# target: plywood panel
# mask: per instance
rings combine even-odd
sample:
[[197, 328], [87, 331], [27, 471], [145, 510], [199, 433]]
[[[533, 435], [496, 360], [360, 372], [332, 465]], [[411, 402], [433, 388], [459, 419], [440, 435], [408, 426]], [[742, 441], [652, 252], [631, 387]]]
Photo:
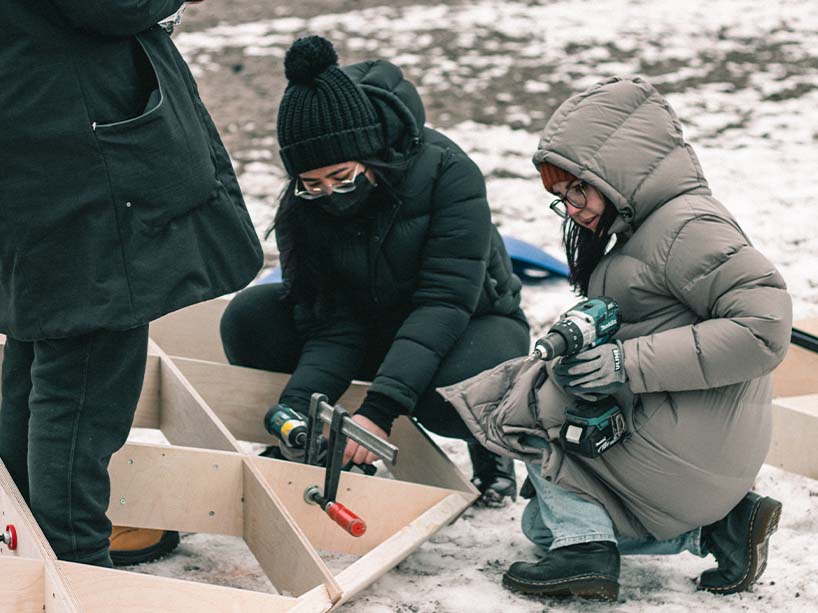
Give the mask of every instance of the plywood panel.
[[129, 443], [113, 456], [109, 468], [111, 479], [111, 498], [108, 513], [113, 524], [237, 536], [243, 536], [243, 482], [242, 459], [238, 454], [169, 446]]
[[18, 540], [17, 549], [13, 551], [9, 550], [6, 544], [0, 544], [0, 556], [19, 557], [33, 559], [52, 560], [56, 558], [40, 528], [25, 503], [18, 489], [14, 483], [3, 462], [0, 459], [0, 525], [0, 530], [5, 529], [6, 524], [15, 524]]
[[322, 584], [326, 587], [332, 601], [340, 598], [340, 587], [281, 501], [258, 470], [249, 463], [244, 463], [245, 530], [244, 540], [275, 587], [281, 592], [288, 592], [295, 596], [299, 596]]
[[[286, 374], [184, 358], [172, 358], [180, 371], [202, 397], [215, 414], [235, 437], [240, 440], [271, 444], [277, 443], [277, 439], [264, 430], [263, 419], [267, 411], [278, 399], [289, 378]], [[361, 403], [368, 387], [362, 384], [353, 384], [339, 401], [343, 406], [357, 408]]]
[[342, 473], [339, 485], [337, 500], [361, 517], [367, 524], [366, 534], [357, 538], [349, 535], [336, 524], [316, 505], [306, 503], [303, 497], [305, 489], [312, 485], [317, 485], [323, 490], [325, 472], [322, 468], [259, 457], [251, 459], [280, 498], [314, 547], [320, 550], [334, 551], [357, 555], [363, 555], [393, 535], [450, 494], [450, 490], [352, 473]]
[[160, 395], [161, 401], [160, 428], [170, 444], [230, 451], [239, 451], [238, 442], [218, 419], [201, 396], [184, 377], [177, 367], [166, 355], [161, 355], [160, 371]]
[[449, 494], [435, 505], [417, 517], [368, 554], [349, 566], [336, 576], [344, 594], [342, 602], [348, 601], [404, 559], [418, 547], [432, 536], [442, 527], [448, 524], [452, 517], [456, 517], [472, 503], [472, 498], [459, 492]]
[[91, 612], [149, 611], [153, 613], [244, 613], [248, 612], [267, 613], [282, 613], [291, 609], [298, 602], [293, 598], [251, 591], [153, 576], [118, 570], [100, 568], [59, 561], [59, 566], [84, 610]]
[[766, 460], [768, 464], [818, 480], [818, 447], [815, 443], [818, 439], [818, 393], [804, 396], [781, 398], [774, 400], [773, 411], [773, 430], [771, 447]]
[[43, 560], [36, 560], [21, 558], [16, 558], [0, 555], [0, 611], [5, 611], [19, 613], [41, 613], [45, 608], [44, 592], [45, 588], [45, 564]]
[[147, 359], [142, 391], [137, 405], [134, 420], [132, 427], [152, 428], [157, 429], [160, 423], [160, 357], [156, 355], [148, 355]]
[[475, 499], [480, 495], [477, 490], [448, 457], [414, 421], [404, 415], [396, 420], [392, 429], [390, 441], [399, 447], [399, 459], [396, 465], [390, 469], [394, 476], [400, 480], [456, 490], [467, 493]]
[[[774, 397], [796, 396], [814, 393], [818, 393], [818, 354], [801, 347], [791, 344], [786, 357], [773, 373], [773, 393]], [[818, 319], [796, 321], [795, 327], [812, 334], [818, 335]]]
[[219, 327], [221, 316], [229, 301], [224, 297], [191, 306], [164, 316], [150, 324], [150, 336], [169, 355], [186, 357], [222, 363], [227, 363], [220, 340]]

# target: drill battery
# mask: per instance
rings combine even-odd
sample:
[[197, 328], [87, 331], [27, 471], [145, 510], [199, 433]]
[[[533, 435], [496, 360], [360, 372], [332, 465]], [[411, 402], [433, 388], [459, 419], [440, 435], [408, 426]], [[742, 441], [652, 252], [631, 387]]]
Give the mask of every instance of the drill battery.
[[596, 458], [626, 437], [626, 424], [623, 412], [613, 397], [609, 396], [595, 402], [584, 401], [578, 398], [573, 406], [566, 408], [565, 413], [565, 421], [560, 432], [563, 449], [567, 452], [590, 458]]

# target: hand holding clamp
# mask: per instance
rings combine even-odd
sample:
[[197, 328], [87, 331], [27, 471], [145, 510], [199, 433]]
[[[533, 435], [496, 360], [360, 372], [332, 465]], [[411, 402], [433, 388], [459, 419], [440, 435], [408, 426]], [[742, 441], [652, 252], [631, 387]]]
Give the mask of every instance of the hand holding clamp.
[[363, 535], [366, 529], [366, 523], [354, 513], [336, 500], [337, 492], [347, 438], [353, 440], [392, 465], [396, 464], [398, 448], [370, 432], [350, 419], [349, 411], [339, 406], [333, 406], [328, 403], [325, 395], [318, 393], [312, 394], [307, 427], [307, 435], [306, 464], [317, 465], [319, 435], [322, 429], [322, 421], [330, 424], [324, 488], [322, 493], [318, 485], [311, 485], [304, 492], [304, 500], [310, 504], [317, 504], [340, 526], [351, 535], [357, 537]]

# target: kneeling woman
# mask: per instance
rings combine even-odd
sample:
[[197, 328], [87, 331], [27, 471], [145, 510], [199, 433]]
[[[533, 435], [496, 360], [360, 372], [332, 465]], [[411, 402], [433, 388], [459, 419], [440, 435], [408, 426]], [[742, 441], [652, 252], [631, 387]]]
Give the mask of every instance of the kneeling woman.
[[[538, 594], [617, 597], [620, 553], [676, 553], [684, 550], [716, 557], [719, 567], [702, 573], [698, 588], [723, 595], [747, 589], [765, 569], [768, 535], [776, 529], [781, 504], [749, 491], [766, 455], [771, 435], [771, 371], [784, 357], [791, 333], [791, 301], [780, 273], [752, 245], [731, 214], [712, 195], [693, 150], [683, 139], [679, 121], [665, 99], [643, 79], [612, 79], [564, 102], [549, 120], [534, 159], [546, 189], [557, 197], [550, 208], [565, 219], [564, 240], [574, 288], [587, 297], [609, 296], [619, 303], [624, 322], [612, 341], [569, 358], [553, 367], [533, 358], [513, 361], [446, 392], [485, 444], [529, 462], [529, 474], [536, 494], [523, 515], [523, 531], [546, 552], [540, 562], [515, 562], [503, 578], [509, 588]], [[577, 395], [587, 399], [613, 395], [626, 414], [631, 436], [594, 458], [564, 453], [559, 437], [565, 410]], [[545, 440], [545, 453], [531, 446], [531, 439], [508, 433], [525, 432]]]
[[[353, 419], [374, 433], [384, 437], [398, 415], [409, 414], [434, 433], [469, 440], [476, 484], [489, 504], [517, 494], [512, 461], [490, 453], [477, 444], [453, 408], [434, 392], [436, 386], [451, 384], [529, 351], [529, 327], [520, 306], [520, 281], [512, 274], [510, 260], [490, 216], [483, 177], [474, 163], [451, 140], [424, 125], [424, 107], [413, 85], [388, 61], [371, 61], [340, 68], [331, 42], [316, 36], [298, 39], [286, 54], [285, 69], [289, 83], [279, 106], [278, 133], [281, 157], [290, 178], [275, 218], [275, 232], [283, 270], [283, 284], [260, 285], [244, 290], [230, 303], [220, 326], [226, 354], [233, 364], [293, 374], [278, 401], [306, 413], [311, 393], [322, 392], [334, 403], [354, 378], [373, 382]], [[366, 450], [351, 442], [346, 454], [356, 462], [373, 460]]]

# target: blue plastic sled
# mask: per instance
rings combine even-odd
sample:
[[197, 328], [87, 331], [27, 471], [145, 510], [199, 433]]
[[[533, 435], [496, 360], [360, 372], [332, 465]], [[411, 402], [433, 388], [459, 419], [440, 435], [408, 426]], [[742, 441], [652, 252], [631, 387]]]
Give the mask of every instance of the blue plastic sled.
[[[513, 269], [523, 283], [533, 284], [555, 276], [567, 278], [570, 274], [567, 264], [548, 254], [539, 248], [522, 240], [503, 235], [503, 240], [512, 262]], [[280, 267], [277, 267], [257, 282], [257, 284], [278, 283], [282, 282], [282, 273]]]
[[506, 248], [512, 261], [513, 270], [523, 283], [536, 283], [555, 276], [567, 278], [570, 272], [566, 263], [546, 253], [541, 249], [522, 240], [504, 235], [502, 237]]
[[263, 277], [256, 282], [257, 285], [261, 284], [282, 283], [282, 271], [280, 266], [276, 266], [273, 270]]

